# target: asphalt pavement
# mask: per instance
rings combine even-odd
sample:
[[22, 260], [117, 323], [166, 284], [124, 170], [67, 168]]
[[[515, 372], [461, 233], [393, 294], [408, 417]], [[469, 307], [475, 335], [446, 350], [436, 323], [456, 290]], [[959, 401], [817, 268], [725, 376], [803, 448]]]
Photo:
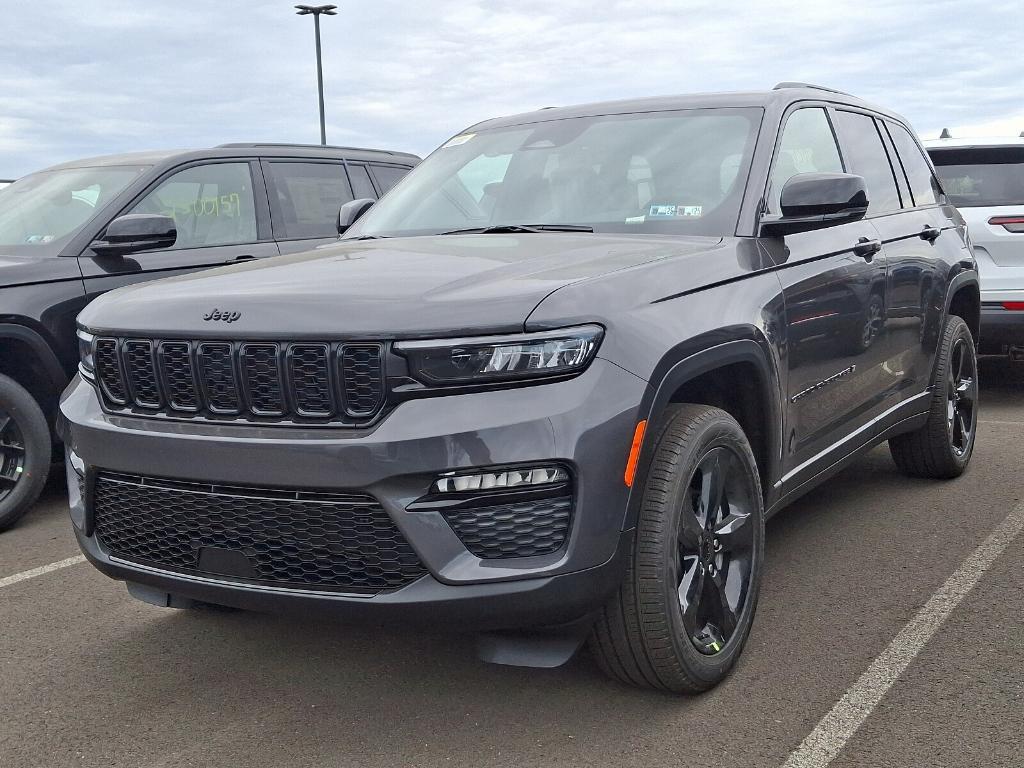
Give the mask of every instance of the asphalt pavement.
[[[1000, 359], [983, 360], [981, 421], [973, 463], [965, 477], [949, 482], [909, 480], [898, 473], [883, 446], [778, 515], [768, 524], [767, 567], [757, 619], [746, 652], [729, 680], [700, 697], [682, 698], [631, 689], [605, 679], [585, 654], [558, 670], [512, 669], [478, 663], [467, 640], [447, 633], [406, 632], [240, 612], [177, 611], [152, 607], [130, 599], [123, 587], [82, 562], [10, 583], [9, 577], [77, 555], [60, 482], [55, 482], [21, 525], [0, 538], [0, 768], [76, 766], [214, 767], [367, 766], [781, 766], [816, 727], [869, 669], [958, 569], [970, 571], [977, 549], [1024, 500], [1024, 373]], [[851, 736], [840, 744], [832, 766], [1024, 766], [1024, 535], [1010, 541], [923, 645]]]

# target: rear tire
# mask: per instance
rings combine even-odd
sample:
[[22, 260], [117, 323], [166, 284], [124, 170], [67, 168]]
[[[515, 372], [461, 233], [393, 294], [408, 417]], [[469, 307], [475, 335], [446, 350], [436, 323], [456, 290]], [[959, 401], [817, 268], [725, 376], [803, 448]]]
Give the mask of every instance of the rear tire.
[[757, 602], [764, 550], [764, 508], [756, 462], [741, 427], [727, 412], [710, 406], [690, 404], [672, 407], [654, 437], [654, 455], [644, 474], [643, 494], [634, 545], [625, 579], [597, 618], [589, 645], [600, 667], [611, 677], [638, 686], [682, 693], [697, 693], [713, 687], [726, 676], [738, 658], [749, 635]]
[[10, 528], [29, 510], [38, 498], [47, 480], [52, 460], [52, 442], [46, 418], [37, 402], [22, 386], [7, 376], [0, 374], [0, 531]]
[[939, 357], [932, 384], [932, 395], [927, 423], [916, 431], [896, 436], [889, 440], [890, 452], [898, 468], [907, 475], [926, 478], [949, 479], [960, 476], [965, 470], [972, 455], [975, 441], [978, 413], [978, 367], [974, 341], [968, 326], [962, 318], [950, 315], [947, 320], [939, 348]]

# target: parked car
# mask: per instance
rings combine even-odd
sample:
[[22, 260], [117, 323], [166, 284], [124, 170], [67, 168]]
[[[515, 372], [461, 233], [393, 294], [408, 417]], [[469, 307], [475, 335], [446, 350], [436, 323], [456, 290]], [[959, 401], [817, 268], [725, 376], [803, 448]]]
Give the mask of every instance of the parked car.
[[419, 161], [414, 155], [384, 151], [297, 145], [233, 144], [200, 151], [149, 152], [88, 159], [59, 165], [22, 178], [0, 192], [0, 531], [10, 526], [29, 509], [45, 483], [51, 462], [52, 429], [59, 395], [75, 371], [78, 357], [74, 318], [91, 299], [114, 287], [192, 270], [297, 251], [337, 239], [337, 216], [341, 205], [355, 197], [376, 199]]
[[[924, 152], [904, 119], [842, 92], [785, 83], [770, 92], [653, 98], [555, 109], [486, 121], [449, 140], [346, 231], [343, 242], [314, 252], [121, 289], [94, 302], [80, 315], [81, 375], [62, 397], [71, 515], [79, 545], [92, 563], [141, 599], [172, 608], [208, 603], [476, 629], [483, 658], [501, 663], [552, 666], [566, 661], [588, 637], [597, 661], [614, 677], [638, 685], [687, 693], [711, 687], [732, 668], [749, 634], [763, 572], [765, 519], [883, 440], [907, 474], [947, 479], [962, 474], [972, 454], [977, 418], [976, 337], [980, 286], [961, 217], [940, 191]], [[339, 219], [347, 227], [367, 202], [350, 202]]]
[[1010, 353], [1016, 360], [1024, 360], [1024, 137], [1008, 138], [943, 138], [925, 143], [941, 182], [950, 200], [957, 206], [968, 225], [982, 280], [981, 305], [981, 351], [994, 354]]

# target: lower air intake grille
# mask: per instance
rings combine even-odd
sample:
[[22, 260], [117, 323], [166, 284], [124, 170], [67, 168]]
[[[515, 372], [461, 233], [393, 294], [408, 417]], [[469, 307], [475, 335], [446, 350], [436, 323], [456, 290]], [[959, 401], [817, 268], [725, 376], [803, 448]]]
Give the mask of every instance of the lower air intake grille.
[[516, 558], [547, 554], [557, 551], [562, 547], [568, 534], [573, 503], [571, 495], [446, 511], [441, 512], [470, 553], [484, 559]]
[[101, 472], [96, 479], [93, 509], [96, 535], [105, 549], [118, 558], [177, 571], [292, 588], [374, 593], [401, 588], [427, 573], [413, 550], [376, 498], [366, 495], [224, 487]]

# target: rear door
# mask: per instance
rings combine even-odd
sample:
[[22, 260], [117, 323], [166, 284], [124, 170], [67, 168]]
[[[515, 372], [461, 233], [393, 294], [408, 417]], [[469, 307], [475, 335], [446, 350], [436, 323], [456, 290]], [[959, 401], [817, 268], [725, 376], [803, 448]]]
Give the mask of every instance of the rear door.
[[[863, 243], [878, 243], [878, 232], [869, 221], [858, 221], [777, 238], [762, 238], [761, 242], [781, 268], [777, 272], [782, 283], [786, 307], [786, 350], [788, 411], [786, 424], [784, 469], [797, 483], [804, 472], [813, 472], [838, 446], [838, 442], [877, 415], [884, 406], [884, 357], [885, 257], [883, 252], [858, 253]], [[778, 213], [779, 193], [787, 180], [798, 173], [846, 171], [826, 108], [822, 106], [799, 107], [787, 116], [775, 153], [767, 205], [769, 213]]]
[[[312, 249], [320, 245], [334, 242], [338, 239], [337, 222], [340, 207], [355, 198], [343, 160], [284, 159], [270, 159], [262, 160], [263, 173], [266, 179], [273, 223], [273, 232], [282, 253], [293, 253]], [[377, 195], [370, 184], [371, 198], [376, 199]]]
[[876, 222], [886, 243], [890, 271], [889, 282], [892, 299], [891, 313], [893, 353], [890, 369], [902, 375], [899, 384], [908, 397], [920, 392], [930, 385], [934, 359], [940, 339], [950, 270], [963, 256], [963, 240], [957, 230], [958, 222], [952, 209], [944, 203], [941, 189], [917, 140], [905, 126], [893, 120], [879, 118], [876, 122], [885, 141], [893, 168], [900, 182], [903, 212]]
[[145, 213], [169, 215], [175, 219], [178, 233], [176, 244], [170, 248], [147, 251], [121, 257], [100, 256], [88, 248], [78, 257], [89, 298], [121, 285], [160, 278], [195, 270], [277, 255], [279, 251], [271, 236], [266, 197], [258, 164], [253, 159], [231, 159], [193, 162], [165, 173], [118, 214]]

